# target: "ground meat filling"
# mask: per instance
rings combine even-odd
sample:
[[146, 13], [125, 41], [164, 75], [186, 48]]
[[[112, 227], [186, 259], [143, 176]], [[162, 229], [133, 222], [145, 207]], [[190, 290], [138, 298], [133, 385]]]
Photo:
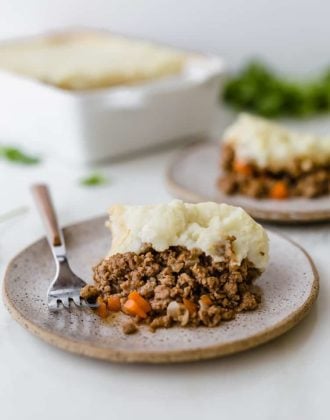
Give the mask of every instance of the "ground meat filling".
[[[161, 252], [155, 251], [151, 246], [147, 246], [140, 254], [130, 252], [122, 254], [117, 254], [104, 259], [94, 267], [94, 277], [95, 285], [82, 288], [81, 296], [92, 300], [100, 297], [106, 301], [109, 296], [119, 296], [123, 307], [131, 291], [136, 291], [151, 305], [151, 309], [146, 318], [142, 320], [136, 317], [134, 321], [147, 323], [152, 330], [163, 327], [167, 328], [173, 325], [190, 326], [204, 325], [210, 327], [216, 326], [225, 321], [233, 319], [238, 312], [256, 310], [260, 301], [260, 296], [254, 289], [252, 282], [260, 273], [247, 258], [238, 265], [233, 263], [233, 250], [232, 245], [235, 239], [231, 237], [223, 244], [219, 245], [218, 250], [224, 260], [215, 263], [212, 258], [198, 249], [189, 250], [183, 247], [175, 246]], [[130, 334], [136, 330], [130, 323], [123, 331]]]
[[[235, 152], [231, 146], [225, 145], [222, 151], [222, 159], [221, 164], [223, 173], [218, 182], [219, 188], [227, 194], [242, 194], [253, 197], [262, 198], [270, 198], [306, 197], [310, 198], [325, 195], [330, 193], [330, 165], [316, 166], [310, 161], [301, 162], [297, 161], [292, 162], [291, 168], [286, 171], [275, 172], [267, 170], [262, 170], [251, 164], [245, 167], [239, 167], [236, 163]], [[284, 186], [285, 192], [282, 196], [278, 197], [274, 193], [279, 183]]]

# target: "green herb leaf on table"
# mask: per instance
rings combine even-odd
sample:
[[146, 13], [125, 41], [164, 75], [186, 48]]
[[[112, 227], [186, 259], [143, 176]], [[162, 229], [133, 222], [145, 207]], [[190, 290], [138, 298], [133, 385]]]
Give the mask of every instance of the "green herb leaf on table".
[[81, 185], [90, 187], [104, 185], [109, 183], [109, 179], [102, 174], [101, 173], [97, 173], [95, 172], [81, 179], [80, 182]]
[[41, 160], [37, 157], [33, 156], [27, 154], [21, 150], [17, 148], [9, 146], [4, 146], [0, 145], [0, 158], [4, 159], [10, 162], [14, 163], [30, 165], [38, 164]]
[[17, 216], [21, 215], [25, 213], [29, 210], [27, 206], [23, 206], [16, 208], [0, 215], [0, 223], [8, 221]]
[[261, 115], [267, 117], [278, 117], [285, 116], [302, 118], [330, 111], [330, 69], [316, 79], [308, 81], [291, 81], [279, 75], [263, 64], [259, 62], [251, 62], [240, 72], [226, 83], [223, 94], [223, 100], [238, 110], [243, 110]]

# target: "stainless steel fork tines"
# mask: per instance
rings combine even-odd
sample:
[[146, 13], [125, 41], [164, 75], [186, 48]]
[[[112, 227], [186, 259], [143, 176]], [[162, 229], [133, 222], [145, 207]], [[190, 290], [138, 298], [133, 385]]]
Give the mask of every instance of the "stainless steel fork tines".
[[64, 240], [62, 232], [58, 225], [57, 219], [47, 186], [42, 184], [37, 184], [32, 186], [32, 192], [47, 232], [47, 238], [53, 254], [56, 266], [56, 272], [47, 293], [47, 303], [50, 310], [58, 310], [62, 308], [69, 309], [72, 303], [78, 307], [90, 307], [94, 308], [98, 306], [97, 304], [88, 302], [80, 297], [80, 289], [87, 284], [73, 272], [68, 262]]

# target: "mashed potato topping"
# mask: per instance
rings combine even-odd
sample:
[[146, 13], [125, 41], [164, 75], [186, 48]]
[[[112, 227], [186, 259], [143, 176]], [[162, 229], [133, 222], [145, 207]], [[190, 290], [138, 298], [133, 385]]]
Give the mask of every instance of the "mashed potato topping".
[[233, 260], [238, 264], [246, 257], [261, 271], [265, 269], [268, 259], [268, 237], [262, 226], [257, 223], [241, 208], [212, 202], [193, 204], [185, 203], [177, 199], [167, 204], [139, 206], [114, 205], [109, 210], [110, 217], [109, 226], [112, 233], [112, 244], [110, 255], [129, 252], [139, 253], [146, 243], [151, 244], [155, 250], [161, 252], [172, 246], [182, 246], [188, 249], [199, 248], [208, 255], [212, 256], [215, 261], [220, 261], [222, 257], [218, 247], [229, 237], [234, 235], [236, 239], [233, 244], [234, 252]]
[[177, 50], [145, 41], [118, 36], [103, 32], [86, 31], [58, 34], [19, 41], [3, 43], [0, 47], [0, 69], [24, 75], [61, 88], [74, 90], [100, 88], [141, 82], [179, 73], [182, 69], [185, 62], [185, 55]]
[[241, 114], [235, 122], [225, 132], [223, 138], [224, 143], [231, 145], [235, 152], [236, 157], [240, 160], [255, 164], [260, 168], [266, 168], [272, 170], [285, 170], [289, 168], [295, 160], [318, 165], [323, 165], [330, 162], [330, 136], [326, 137], [319, 137], [314, 135], [297, 133], [265, 119], [247, 114]]

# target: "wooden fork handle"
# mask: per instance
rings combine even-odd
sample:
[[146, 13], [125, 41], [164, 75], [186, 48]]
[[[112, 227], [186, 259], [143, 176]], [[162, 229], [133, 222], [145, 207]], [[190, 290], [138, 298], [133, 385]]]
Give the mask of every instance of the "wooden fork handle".
[[53, 206], [48, 187], [44, 184], [36, 184], [31, 187], [32, 193], [39, 212], [43, 220], [44, 225], [46, 229], [49, 240], [53, 246], [62, 246], [61, 236], [59, 228], [55, 211]]

